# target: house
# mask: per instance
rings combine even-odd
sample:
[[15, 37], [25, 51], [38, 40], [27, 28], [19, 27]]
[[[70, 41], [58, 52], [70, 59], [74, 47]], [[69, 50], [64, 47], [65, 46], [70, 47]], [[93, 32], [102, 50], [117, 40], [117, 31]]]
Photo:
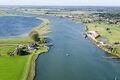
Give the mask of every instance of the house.
[[29, 44], [28, 46], [28, 50], [32, 50], [36, 49], [35, 45], [33, 44]]
[[98, 31], [88, 31], [88, 33], [91, 37], [96, 39], [97, 38], [101, 36], [96, 32]]
[[102, 46], [106, 46], [109, 45], [101, 41], [98, 43]]
[[115, 23], [118, 25], [120, 25], [120, 22]]

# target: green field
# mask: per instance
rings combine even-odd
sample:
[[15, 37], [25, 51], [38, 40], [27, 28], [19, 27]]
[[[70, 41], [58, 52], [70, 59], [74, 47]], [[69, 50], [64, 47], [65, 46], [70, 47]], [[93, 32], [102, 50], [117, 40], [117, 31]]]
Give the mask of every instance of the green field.
[[[109, 41], [109, 43], [119, 42], [118, 41], [120, 42], [120, 35], [119, 37], [120, 33], [120, 26], [112, 24], [100, 23], [101, 24], [97, 23], [90, 23], [88, 24], [87, 24], [89, 31], [94, 31], [94, 30], [98, 31], [98, 32], [101, 36], [106, 37]], [[106, 28], [110, 28], [111, 33], [109, 33], [106, 29]]]
[[25, 68], [26, 68], [27, 64], [26, 65], [29, 56], [23, 56], [9, 57], [2, 57], [4, 56], [0, 57], [0, 80], [19, 80], [23, 77], [21, 75], [25, 73], [23, 73]]
[[[29, 42], [31, 41], [26, 39], [26, 41], [25, 41], [25, 37], [23, 41], [24, 41], [26, 42], [21, 42], [22, 41], [21, 37], [20, 40], [18, 39], [15, 40], [14, 38], [12, 42], [12, 39], [8, 40], [0, 40], [0, 44], [2, 44], [2, 46], [0, 46], [0, 80], [26, 80], [24, 79], [28, 76], [26, 75], [28, 71], [27, 71], [30, 65], [30, 59], [32, 56], [33, 55], [38, 54], [43, 52], [47, 52], [48, 51], [48, 47], [41, 47], [37, 52], [33, 51], [29, 52], [32, 54], [25, 56], [9, 56], [8, 54], [9, 52], [13, 52], [15, 50], [16, 46], [11, 44], [16, 44], [20, 43], [20, 42], [22, 43], [21, 44], [25, 45]], [[7, 44], [4, 42], [8, 41]], [[10, 44], [12, 45], [8, 46], [8, 44]]]
[[[116, 42], [120, 42], [120, 26], [115, 24], [99, 23], [89, 23], [87, 24], [88, 30], [89, 31], [97, 31], [102, 37], [106, 37], [108, 41], [109, 44], [112, 44]], [[110, 33], [105, 29], [109, 28], [111, 30], [108, 30], [112, 33]], [[118, 48], [120, 54], [120, 46], [116, 47]]]
[[[28, 37], [24, 37], [22, 38], [6, 39], [0, 39], [0, 80], [29, 80], [33, 79], [34, 73], [34, 67], [35, 69], [34, 65], [35, 61], [36, 58], [34, 56], [45, 52], [49, 52], [48, 51], [49, 48], [47, 46], [43, 46], [36, 51], [37, 50], [33, 51], [29, 51], [30, 54], [25, 56], [24, 54], [24, 56], [20, 56], [16, 55], [17, 56], [12, 56], [8, 55], [9, 53], [14, 51], [17, 45], [28, 45], [28, 44], [33, 42], [33, 40]], [[46, 36], [42, 36], [42, 35], [47, 33], [51, 30], [48, 27], [48, 20], [44, 20], [44, 23], [43, 23], [39, 25], [35, 28], [32, 30], [36, 30], [40, 32], [39, 35], [40, 35], [40, 39], [43, 40], [45, 40], [43, 39], [47, 37]]]
[[0, 39], [0, 44], [28, 44], [26, 43], [33, 41], [28, 37], [23, 38], [25, 37], [19, 37], [21, 38], [9, 39]]
[[3, 56], [8, 56], [9, 51], [10, 52], [13, 52], [18, 44], [26, 45], [30, 42], [32, 42], [32, 40], [30, 38], [26, 37], [27, 38], [22, 38], [8, 39], [1, 39], [0, 42], [0, 55]]

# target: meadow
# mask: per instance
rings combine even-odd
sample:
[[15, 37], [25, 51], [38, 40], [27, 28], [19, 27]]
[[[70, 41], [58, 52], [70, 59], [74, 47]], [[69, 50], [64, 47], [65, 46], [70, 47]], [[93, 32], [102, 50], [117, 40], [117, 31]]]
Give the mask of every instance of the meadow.
[[[104, 22], [100, 23], [96, 22], [97, 23], [89, 23], [87, 24], [88, 30], [89, 31], [96, 31], [103, 37], [107, 38], [107, 43], [111, 45], [115, 43], [116, 42], [120, 42], [120, 35], [119, 37], [120, 33], [120, 26], [115, 24], [111, 24], [103, 23]], [[120, 46], [116, 46], [116, 47], [118, 51], [119, 54], [120, 52]], [[110, 30], [105, 30], [108, 28]]]
[[[108, 40], [109, 43], [120, 42], [120, 35], [119, 37], [120, 33], [120, 26], [118, 25], [113, 24], [99, 23], [90, 23], [88, 24], [87, 24], [89, 31], [95, 31], [93, 30], [97, 31], [98, 31], [98, 32], [101, 36], [106, 37], [109, 41]], [[105, 29], [108, 28], [110, 29], [111, 33], [110, 33]]]
[[[25, 36], [27, 37], [22, 37], [7, 39], [0, 39], [0, 80], [31, 80], [33, 79], [35, 74], [34, 75], [35, 69], [35, 60], [37, 57], [37, 55], [43, 53], [48, 52], [48, 49], [50, 49], [46, 46], [41, 47], [39, 50], [35, 51], [29, 51], [30, 53], [29, 55], [19, 56], [18, 55], [14, 56], [10, 56], [9, 53], [14, 51], [16, 48], [16, 46], [20, 44], [21, 45], [29, 45], [27, 44], [34, 42], [28, 37], [30, 36]], [[45, 37], [46, 39], [46, 36], [42, 36], [42, 35], [47, 33], [51, 30], [48, 27], [48, 20], [44, 20], [42, 24], [39, 25], [32, 30], [35, 30], [40, 31], [39, 36], [40, 34], [40, 39], [44, 40]]]

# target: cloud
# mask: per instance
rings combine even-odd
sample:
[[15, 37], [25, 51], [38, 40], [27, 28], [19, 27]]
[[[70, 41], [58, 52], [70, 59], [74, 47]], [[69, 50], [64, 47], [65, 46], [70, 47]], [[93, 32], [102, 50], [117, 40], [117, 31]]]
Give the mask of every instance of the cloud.
[[102, 5], [106, 6], [104, 5], [109, 6], [120, 6], [120, 0], [0, 0], [0, 5], [77, 5], [81, 6], [82, 5], [87, 5], [85, 6], [90, 5], [96, 5], [97, 6]]

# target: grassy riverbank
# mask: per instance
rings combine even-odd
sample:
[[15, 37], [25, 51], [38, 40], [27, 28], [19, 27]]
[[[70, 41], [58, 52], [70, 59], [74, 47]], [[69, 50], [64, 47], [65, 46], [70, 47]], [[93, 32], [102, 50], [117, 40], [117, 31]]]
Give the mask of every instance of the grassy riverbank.
[[[112, 45], [112, 43], [120, 41], [120, 35], [119, 37], [120, 33], [120, 26], [113, 24], [99, 23], [91, 23], [87, 24], [89, 32], [90, 31], [95, 31], [93, 30], [98, 31], [98, 33], [102, 36], [107, 38], [109, 43], [111, 43]], [[111, 33], [110, 33], [105, 29], [108, 28], [110, 29]]]
[[[8, 53], [13, 52], [18, 44], [24, 45], [28, 45], [31, 42], [33, 41], [28, 37], [24, 37], [22, 38], [6, 39], [1, 39], [0, 42], [0, 80], [32, 80], [34, 77], [35, 65], [35, 61], [39, 53], [40, 54], [45, 52], [49, 52], [48, 51], [49, 48], [46, 46], [41, 47], [39, 50], [35, 51], [30, 51], [30, 54], [25, 56], [9, 56]], [[41, 19], [43, 20], [43, 23], [39, 25], [35, 28], [32, 30], [37, 30], [39, 33], [41, 39], [44, 39], [44, 36], [41, 35], [43, 35], [49, 32], [50, 32], [50, 30], [48, 26], [49, 22], [49, 21], [45, 19]]]
[[107, 47], [101, 47], [101, 48], [110, 53], [114, 55], [116, 55], [120, 57], [120, 45], [115, 45], [116, 42], [120, 42], [120, 35], [119, 37], [120, 33], [120, 26], [115, 24], [100, 23], [99, 23], [98, 22], [94, 23], [89, 23], [87, 24], [88, 30], [89, 31], [96, 31], [101, 35], [99, 36], [103, 37], [107, 39], [106, 44], [110, 45], [114, 48], [116, 48], [116, 50], [111, 52], [112, 51], [109, 51], [105, 48]]

